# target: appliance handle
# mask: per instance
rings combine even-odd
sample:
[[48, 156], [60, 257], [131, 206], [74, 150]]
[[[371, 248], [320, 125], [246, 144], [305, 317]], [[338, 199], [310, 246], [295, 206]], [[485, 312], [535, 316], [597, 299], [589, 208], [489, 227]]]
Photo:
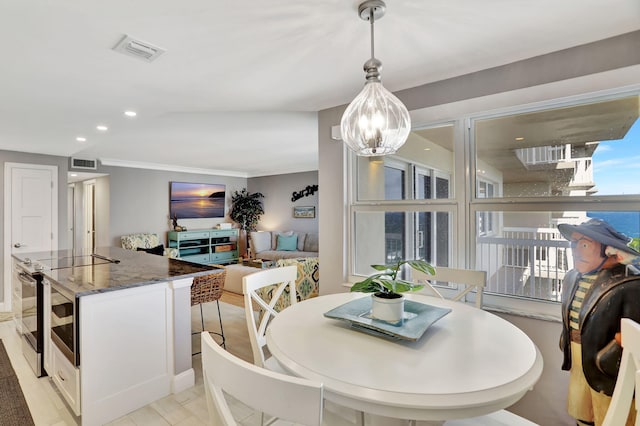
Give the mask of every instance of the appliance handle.
[[91, 254], [92, 257], [103, 260], [113, 263], [117, 263], [116, 264], [120, 263], [120, 260], [111, 258], [97, 254], [93, 253], [95, 254]]
[[36, 280], [29, 274], [25, 272], [21, 272], [18, 274], [18, 278], [22, 283], [27, 284], [34, 286], [35, 286], [36, 282]]

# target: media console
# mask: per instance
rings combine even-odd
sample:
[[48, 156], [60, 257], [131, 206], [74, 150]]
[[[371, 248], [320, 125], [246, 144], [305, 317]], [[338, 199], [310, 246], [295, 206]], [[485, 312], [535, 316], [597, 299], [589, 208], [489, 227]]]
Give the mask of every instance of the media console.
[[168, 247], [178, 249], [179, 254], [179, 258], [191, 262], [205, 264], [217, 264], [236, 263], [238, 260], [238, 239], [239, 231], [236, 227], [231, 229], [195, 230], [191, 231], [169, 231], [168, 236]]

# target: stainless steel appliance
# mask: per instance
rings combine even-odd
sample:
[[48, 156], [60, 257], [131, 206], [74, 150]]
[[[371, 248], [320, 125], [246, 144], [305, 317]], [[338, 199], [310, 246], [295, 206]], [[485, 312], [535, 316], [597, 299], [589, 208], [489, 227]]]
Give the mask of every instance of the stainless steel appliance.
[[[14, 262], [14, 276], [21, 291], [20, 327], [16, 327], [22, 336], [23, 354], [39, 378], [48, 374], [43, 367], [44, 347], [44, 339], [47, 332], [44, 328], [44, 309], [43, 305], [44, 297], [43, 272], [66, 268], [85, 267], [109, 263], [116, 263], [120, 261], [95, 254], [39, 259], [34, 260], [27, 258], [19, 262]], [[51, 284], [51, 340], [69, 360], [73, 365], [78, 366], [80, 361], [78, 341], [77, 306], [74, 294], [65, 294], [64, 288]]]
[[68, 293], [61, 287], [51, 284], [51, 340], [67, 359], [75, 366], [80, 366], [79, 339], [78, 320], [77, 309], [78, 305], [75, 295]]
[[37, 377], [47, 376], [47, 374], [43, 367], [42, 360], [44, 348], [43, 301], [43, 292], [42, 275], [36, 272], [31, 272], [23, 267], [18, 263], [14, 263], [14, 279], [18, 280], [15, 285], [19, 286], [21, 291], [20, 300], [21, 305], [19, 322], [20, 326], [18, 331], [21, 335], [23, 354], [34, 371]]

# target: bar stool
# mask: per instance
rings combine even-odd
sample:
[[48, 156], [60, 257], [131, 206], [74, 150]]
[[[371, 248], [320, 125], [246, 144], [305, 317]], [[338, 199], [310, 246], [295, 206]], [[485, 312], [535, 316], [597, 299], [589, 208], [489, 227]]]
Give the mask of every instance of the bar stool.
[[[219, 301], [223, 293], [226, 274], [226, 270], [223, 269], [219, 272], [207, 275], [194, 277], [191, 289], [191, 306], [200, 305], [200, 309], [202, 330], [201, 331], [192, 332], [192, 335], [200, 335], [202, 331], [207, 331], [222, 338], [221, 346], [226, 349], [225, 340], [220, 310]], [[220, 325], [220, 332], [211, 331], [205, 330], [203, 311], [201, 304], [216, 301]], [[194, 352], [191, 356], [199, 354], [202, 352]]]

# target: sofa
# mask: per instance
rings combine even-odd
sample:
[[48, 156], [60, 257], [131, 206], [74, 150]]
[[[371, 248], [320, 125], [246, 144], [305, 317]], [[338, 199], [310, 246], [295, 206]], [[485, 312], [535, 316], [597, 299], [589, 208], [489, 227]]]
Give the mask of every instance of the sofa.
[[318, 234], [293, 231], [255, 231], [250, 233], [250, 245], [254, 258], [268, 260], [276, 261], [280, 259], [293, 259], [309, 257], [318, 257]]
[[178, 258], [178, 250], [175, 248], [165, 248], [157, 234], [153, 233], [138, 233], [134, 234], [130, 234], [121, 236], [121, 247], [127, 249], [137, 251], [144, 251], [151, 254], [163, 255], [172, 258]]

